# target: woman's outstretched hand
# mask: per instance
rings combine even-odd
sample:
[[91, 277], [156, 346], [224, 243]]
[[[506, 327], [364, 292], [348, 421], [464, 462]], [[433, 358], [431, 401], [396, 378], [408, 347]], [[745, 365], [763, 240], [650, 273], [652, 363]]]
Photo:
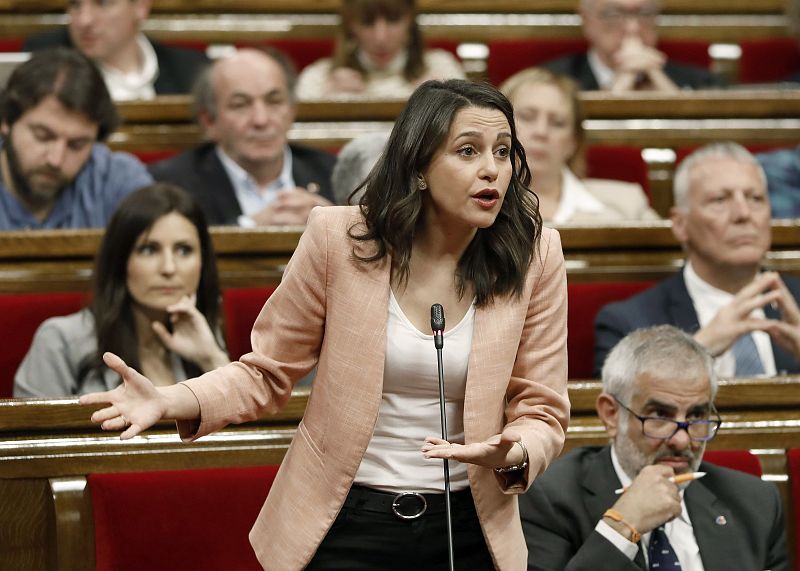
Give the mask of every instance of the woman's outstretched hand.
[[80, 397], [79, 402], [83, 405], [103, 403], [110, 403], [108, 407], [99, 410], [92, 414], [91, 421], [99, 423], [104, 430], [123, 430], [120, 438], [124, 440], [132, 438], [166, 416], [168, 408], [167, 398], [145, 377], [129, 366], [117, 355], [108, 352], [103, 355], [104, 362], [122, 377], [122, 384], [110, 391], [87, 394]]
[[515, 442], [520, 441], [521, 437], [517, 432], [511, 429], [505, 429], [502, 434], [497, 434], [482, 442], [467, 444], [452, 443], [434, 436], [427, 437], [421, 450], [426, 458], [438, 458], [458, 461], [464, 463], [469, 463], [490, 468], [498, 468], [515, 465], [522, 462], [524, 454], [520, 446], [514, 446]]

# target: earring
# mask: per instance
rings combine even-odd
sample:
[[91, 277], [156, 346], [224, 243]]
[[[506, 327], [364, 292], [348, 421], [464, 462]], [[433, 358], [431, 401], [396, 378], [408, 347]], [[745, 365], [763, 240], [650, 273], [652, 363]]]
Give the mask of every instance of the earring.
[[420, 174], [421, 175], [417, 175], [417, 186], [418, 190], [426, 190], [427, 188], [427, 184], [423, 176]]

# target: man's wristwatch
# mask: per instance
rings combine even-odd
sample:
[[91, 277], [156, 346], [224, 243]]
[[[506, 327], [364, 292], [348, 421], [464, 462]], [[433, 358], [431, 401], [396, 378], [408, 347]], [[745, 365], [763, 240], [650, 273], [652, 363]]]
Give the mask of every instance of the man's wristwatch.
[[529, 459], [527, 449], [521, 440], [514, 443], [518, 444], [521, 448], [523, 452], [523, 458], [521, 462], [515, 465], [508, 466], [495, 468], [495, 472], [501, 474], [516, 471], [523, 470], [527, 468]]

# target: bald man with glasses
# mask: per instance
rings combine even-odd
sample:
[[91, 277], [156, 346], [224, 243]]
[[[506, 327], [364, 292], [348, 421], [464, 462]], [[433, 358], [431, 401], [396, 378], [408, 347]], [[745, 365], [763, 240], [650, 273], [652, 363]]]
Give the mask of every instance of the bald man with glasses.
[[625, 92], [635, 90], [650, 90], [668, 92], [683, 89], [695, 89], [723, 87], [725, 83], [718, 77], [704, 69], [668, 61], [667, 56], [656, 48], [658, 38], [657, 21], [660, 11], [660, 3], [656, 0], [580, 0], [578, 11], [581, 17], [583, 33], [589, 44], [588, 52], [568, 55], [545, 64], [552, 71], [575, 78], [583, 90], [595, 90], [602, 89], [614, 92]]
[[[777, 487], [751, 475], [701, 462], [706, 444], [714, 438], [721, 424], [713, 404], [718, 382], [708, 352], [689, 335], [672, 326], [664, 325], [632, 332], [611, 351], [602, 372], [603, 389], [595, 406], [611, 442], [605, 447], [578, 447], [553, 463], [520, 500], [520, 509], [529, 555], [528, 570], [610, 571], [679, 569], [683, 571], [788, 570], [783, 511]], [[706, 476], [680, 485], [672, 481], [676, 476], [700, 471]]]

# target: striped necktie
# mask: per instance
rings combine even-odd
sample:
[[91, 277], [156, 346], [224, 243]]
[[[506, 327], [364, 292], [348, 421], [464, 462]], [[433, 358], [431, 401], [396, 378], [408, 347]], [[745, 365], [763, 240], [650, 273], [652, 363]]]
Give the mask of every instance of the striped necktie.
[[732, 347], [735, 358], [735, 376], [742, 377], [764, 374], [765, 371], [756, 346], [751, 334], [745, 334], [738, 338]]

